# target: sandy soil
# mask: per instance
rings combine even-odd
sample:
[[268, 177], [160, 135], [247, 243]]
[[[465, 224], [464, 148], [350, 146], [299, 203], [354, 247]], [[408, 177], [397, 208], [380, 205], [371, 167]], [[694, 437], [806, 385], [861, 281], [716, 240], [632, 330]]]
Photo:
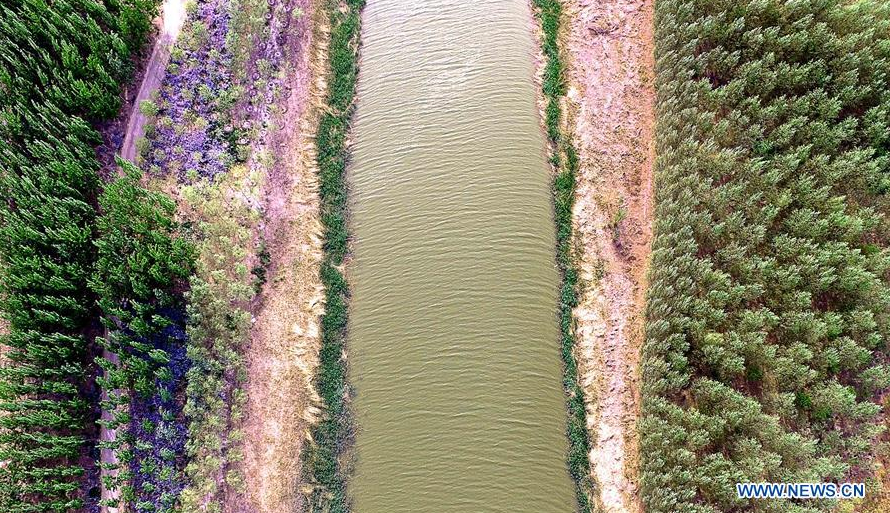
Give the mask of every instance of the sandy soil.
[[566, 9], [562, 40], [569, 66], [568, 118], [581, 161], [574, 213], [575, 230], [582, 253], [579, 264], [585, 287], [575, 314], [582, 383], [588, 397], [588, 425], [593, 443], [590, 459], [604, 512], [641, 512], [638, 488], [638, 445], [636, 425], [639, 414], [639, 355], [643, 337], [643, 307], [651, 234], [654, 109], [653, 0], [572, 0], [564, 2]]
[[248, 397], [247, 414], [243, 429], [245, 434], [243, 472], [246, 483], [247, 497], [228, 496], [225, 508], [228, 512], [279, 513], [302, 511], [301, 476], [301, 450], [317, 415], [319, 399], [312, 386], [320, 346], [319, 321], [323, 311], [323, 290], [319, 275], [322, 247], [313, 137], [317, 121], [318, 107], [323, 101], [324, 82], [317, 63], [324, 62], [324, 50], [313, 41], [312, 26], [315, 9], [308, 0], [296, 0], [304, 14], [300, 24], [307, 24], [306, 30], [288, 29], [292, 68], [288, 75], [289, 92], [284, 103], [285, 113], [272, 119], [275, 127], [256, 151], [269, 150], [277, 157], [263, 191], [265, 213], [263, 231], [271, 256], [269, 279], [260, 296], [247, 353], [248, 381], [245, 385]]
[[158, 90], [163, 79], [173, 46], [177, 39], [186, 17], [185, 0], [164, 0], [161, 16], [158, 21], [159, 33], [148, 61], [146, 65], [140, 88], [133, 103], [122, 145], [120, 151], [120, 157], [130, 161], [135, 161], [136, 141], [144, 136], [144, 128], [147, 118], [139, 109], [141, 102], [149, 99], [154, 91]]

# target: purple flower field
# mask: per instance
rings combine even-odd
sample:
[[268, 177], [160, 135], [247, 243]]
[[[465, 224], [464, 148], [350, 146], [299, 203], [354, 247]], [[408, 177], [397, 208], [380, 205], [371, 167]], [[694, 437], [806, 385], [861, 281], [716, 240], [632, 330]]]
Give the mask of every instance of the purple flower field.
[[232, 90], [230, 67], [231, 59], [226, 43], [229, 21], [228, 7], [226, 0], [202, 0], [197, 3], [196, 11], [185, 29], [180, 42], [174, 51], [159, 94], [157, 119], [143, 167], [151, 174], [174, 174], [184, 180], [189, 172], [206, 177], [212, 177], [226, 170], [232, 159], [233, 146], [226, 134], [232, 135], [233, 129], [221, 126], [222, 96]]

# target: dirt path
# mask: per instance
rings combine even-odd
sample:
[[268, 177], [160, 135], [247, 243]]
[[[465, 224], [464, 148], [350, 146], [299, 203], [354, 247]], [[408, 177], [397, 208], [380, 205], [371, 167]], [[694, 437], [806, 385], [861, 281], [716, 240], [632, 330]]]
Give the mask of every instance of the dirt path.
[[[9, 334], [9, 323], [4, 319], [0, 318], [0, 338]], [[4, 365], [6, 362], [5, 356], [8, 349], [7, 346], [0, 345], [0, 366]], [[2, 269], [0, 269], [0, 273], [3, 273]]]
[[570, 83], [568, 113], [581, 161], [574, 214], [575, 229], [584, 252], [579, 265], [586, 287], [575, 312], [581, 360], [583, 385], [588, 396], [588, 425], [593, 443], [590, 459], [604, 512], [641, 512], [638, 488], [638, 445], [636, 425], [639, 414], [639, 354], [642, 343], [645, 278], [651, 236], [654, 109], [653, 0], [567, 0], [563, 44], [568, 54]]
[[[120, 488], [110, 489], [104, 485], [106, 477], [113, 477], [117, 475], [118, 471], [105, 469], [104, 466], [100, 469], [101, 498], [103, 505], [106, 501], [113, 500], [118, 500], [120, 496]], [[100, 460], [102, 464], [109, 465], [118, 465], [118, 460], [114, 450], [104, 448], [100, 450]], [[109, 442], [116, 439], [116, 430], [101, 424], [100, 431], [100, 441], [105, 442]], [[116, 365], [120, 362], [116, 354], [112, 353], [106, 349], [102, 349], [102, 357]], [[113, 420], [112, 412], [102, 409], [100, 416], [101, 420], [106, 422]], [[102, 505], [99, 510], [103, 513], [116, 513], [120, 508], [115, 508]], [[107, 401], [109, 398], [108, 392], [103, 388], [101, 392], [101, 401]]]
[[298, 8], [304, 14], [290, 24], [285, 45], [293, 60], [286, 82], [290, 92], [283, 103], [286, 111], [272, 120], [276, 127], [255, 152], [269, 151], [277, 157], [261, 195], [265, 200], [263, 233], [270, 255], [269, 279], [262, 292], [246, 356], [249, 377], [245, 387], [248, 398], [246, 410], [243, 472], [246, 483], [247, 499], [229, 496], [224, 511], [251, 513], [288, 513], [304, 509], [301, 491], [301, 452], [317, 413], [318, 398], [312, 385], [317, 365], [320, 337], [319, 321], [323, 311], [323, 292], [319, 271], [322, 254], [321, 229], [313, 137], [324, 85], [323, 76], [315, 67], [317, 62], [324, 62], [323, 50], [313, 41], [312, 29], [316, 12], [310, 0], [294, 0], [292, 8]]
[[141, 85], [134, 102], [120, 151], [121, 157], [132, 162], [135, 158], [136, 148], [136, 143], [144, 134], [144, 126], [147, 118], [140, 110], [141, 101], [148, 100], [154, 91], [158, 90], [163, 79], [173, 46], [177, 39], [186, 17], [185, 0], [164, 0], [161, 15], [159, 19], [159, 33], [147, 64]]

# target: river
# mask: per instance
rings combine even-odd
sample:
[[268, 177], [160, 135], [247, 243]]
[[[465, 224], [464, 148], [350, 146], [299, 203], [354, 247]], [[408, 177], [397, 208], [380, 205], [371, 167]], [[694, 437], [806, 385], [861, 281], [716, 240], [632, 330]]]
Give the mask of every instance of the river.
[[567, 447], [556, 316], [558, 277], [554, 261], [554, 228], [544, 136], [540, 126], [533, 75], [537, 45], [528, 0], [368, 0], [363, 17], [361, 61], [351, 161], [348, 172], [353, 243], [348, 273], [352, 290], [349, 339], [350, 380], [358, 392], [353, 404], [358, 430], [355, 443], [356, 467], [349, 489], [356, 513], [567, 512], [574, 509], [573, 489], [565, 464]]

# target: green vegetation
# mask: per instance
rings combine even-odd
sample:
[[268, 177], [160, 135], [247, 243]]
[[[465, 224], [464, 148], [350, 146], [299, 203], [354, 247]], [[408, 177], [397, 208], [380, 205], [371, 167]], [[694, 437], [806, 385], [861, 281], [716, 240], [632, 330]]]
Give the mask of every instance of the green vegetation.
[[[176, 481], [177, 470], [168, 463], [157, 460], [152, 449], [175, 452], [177, 441], [172, 419], [164, 412], [171, 412], [177, 371], [171, 351], [177, 345], [174, 331], [169, 330], [182, 306], [181, 296], [174, 295], [174, 288], [181, 288], [192, 271], [193, 249], [179, 234], [179, 226], [173, 219], [175, 204], [164, 195], [146, 190], [140, 184], [141, 172], [126, 161], [119, 161], [124, 173], [107, 185], [100, 199], [102, 213], [98, 220], [97, 257], [95, 269], [90, 285], [98, 297], [108, 335], [97, 339], [100, 345], [114, 355], [117, 361], [99, 358], [104, 375], [97, 380], [107, 393], [107, 399], [100, 404], [103, 410], [111, 413], [111, 420], [104, 424], [118, 433], [113, 441], [99, 443], [101, 447], [113, 450], [123, 466], [108, 464], [102, 466], [117, 472], [106, 479], [106, 489], [121, 489], [121, 500], [128, 505], [139, 499], [142, 511], [156, 509], [147, 507], [159, 481]], [[134, 473], [129, 465], [137, 458], [143, 474], [139, 480], [151, 483], [149, 490], [134, 489]], [[157, 393], [159, 406], [151, 405], [148, 411], [133, 413], [134, 400], [150, 401]], [[170, 492], [160, 501], [161, 511], [170, 511], [177, 496]], [[144, 429], [133, 429], [134, 422]], [[119, 507], [118, 500], [108, 506]]]
[[882, 430], [876, 394], [890, 386], [890, 370], [886, 364], [890, 289], [886, 190], [890, 184], [890, 7], [884, 2], [829, 0], [662, 0], [656, 3], [657, 115], [656, 212], [643, 369], [643, 419], [641, 424], [642, 494], [648, 512], [785, 511], [804, 512], [832, 509], [834, 502], [745, 501], [736, 498], [734, 482], [813, 482], [842, 480], [871, 468], [873, 441]]
[[0, 341], [8, 350], [0, 376], [0, 460], [7, 462], [0, 469], [0, 507], [10, 512], [67, 511], [85, 504], [81, 486], [85, 431], [90, 421], [88, 407], [81, 395], [87, 381], [87, 345], [84, 334], [93, 301], [87, 285], [93, 263], [94, 208], [99, 164], [92, 149], [99, 137], [85, 120], [96, 120], [116, 114], [120, 104], [119, 83], [130, 73], [129, 53], [139, 47], [157, 7], [155, 1], [79, 2], [29, 0], [0, 6], [0, 189], [4, 200], [0, 208], [0, 258], [4, 272], [0, 286], [0, 310], [9, 323], [9, 334]]
[[182, 494], [183, 511], [221, 511], [225, 476], [236, 492], [244, 491], [237, 488], [240, 476], [237, 464], [242, 458], [240, 427], [247, 398], [242, 386], [246, 378], [246, 365], [243, 355], [243, 346], [249, 338], [251, 322], [249, 303], [257, 291], [254, 277], [248, 270], [253, 247], [252, 230], [259, 220], [259, 213], [243, 201], [232, 201], [239, 194], [244, 166], [234, 166], [229, 172], [212, 181], [203, 179], [182, 188], [182, 209], [191, 221], [198, 242], [196, 270], [190, 281], [188, 297], [188, 354], [191, 364], [187, 377], [185, 413], [189, 421], [187, 451], [189, 462], [185, 469], [190, 482]]
[[101, 342], [110, 351], [120, 357], [120, 363], [109, 381], [115, 381], [115, 388], [126, 388], [145, 395], [155, 393], [156, 366], [152, 362], [166, 362], [170, 356], [157, 353], [139, 340], [152, 338], [169, 324], [159, 313], [174, 306], [173, 289], [191, 275], [192, 247], [177, 235], [179, 228], [173, 220], [175, 204], [164, 195], [146, 190], [140, 184], [141, 172], [127, 161], [118, 161], [125, 172], [105, 187], [100, 199], [102, 213], [97, 222], [99, 235], [95, 242], [97, 249], [96, 269], [90, 285], [97, 295], [111, 337]]
[[290, 21], [302, 16], [291, 4], [265, 0], [233, 0], [224, 2], [200, 1], [192, 4], [180, 38], [171, 53], [171, 61], [155, 106], [147, 106], [153, 122], [144, 155], [149, 172], [166, 178], [169, 189], [178, 191], [179, 214], [187, 221], [196, 245], [196, 264], [187, 295], [187, 354], [191, 365], [186, 376], [184, 415], [188, 425], [185, 473], [188, 480], [180, 496], [183, 511], [222, 511], [225, 498], [244, 494], [242, 426], [247, 401], [245, 348], [248, 342], [257, 298], [267, 278], [271, 255], [262, 242], [264, 199], [260, 197], [264, 182], [272, 171], [272, 152], [264, 149], [266, 133], [276, 131], [266, 116], [278, 102], [281, 85], [292, 56], [279, 43], [287, 26], [291, 37], [298, 33]]
[[246, 76], [251, 55], [254, 48], [263, 43], [263, 33], [266, 23], [266, 17], [269, 12], [269, 0], [231, 0], [228, 7], [231, 18], [229, 23], [230, 29], [226, 35], [226, 45], [232, 56], [232, 71], [235, 76], [240, 77]]
[[4, 94], [0, 102], [3, 114], [10, 124], [9, 130], [27, 134], [41, 134], [28, 130], [38, 128], [27, 118], [34, 110], [32, 102], [54, 106], [61, 111], [49, 120], [64, 120], [68, 116], [79, 116], [88, 119], [102, 119], [116, 115], [120, 106], [120, 83], [133, 70], [129, 56], [142, 45], [159, 3], [155, 0], [104, 1], [86, 0], [73, 2], [63, 1], [26, 0], [0, 6], [0, 33], [2, 49], [0, 56], [4, 65], [0, 70], [0, 80], [4, 85]]
[[557, 230], [557, 262], [562, 280], [559, 307], [559, 318], [561, 338], [561, 354], [563, 362], [563, 385], [567, 396], [569, 452], [567, 459], [569, 470], [574, 482], [578, 511], [590, 512], [595, 508], [592, 497], [595, 484], [592, 478], [588, 456], [591, 444], [586, 425], [586, 415], [583, 391], [579, 383], [577, 363], [574, 354], [575, 345], [572, 310], [577, 304], [581, 284], [574, 262], [572, 235], [572, 208], [574, 203], [575, 177], [578, 167], [577, 155], [569, 137], [563, 135], [561, 129], [562, 114], [560, 102], [565, 94], [564, 74], [558, 41], [562, 11], [560, 0], [534, 0], [536, 14], [543, 30], [542, 46], [546, 60], [542, 86], [546, 101], [545, 122], [548, 139], [551, 146], [550, 162], [555, 172], [552, 188], [554, 197], [554, 207]]
[[326, 309], [322, 321], [322, 341], [318, 374], [314, 383], [324, 404], [324, 416], [312, 432], [312, 442], [305, 451], [305, 480], [314, 487], [309, 499], [310, 510], [342, 513], [349, 510], [344, 471], [339, 459], [352, 431], [347, 402], [346, 364], [342, 358], [345, 341], [348, 289], [345, 278], [339, 269], [347, 253], [347, 195], [344, 175], [347, 159], [346, 143], [357, 77], [357, 58], [359, 42], [360, 14], [365, 0], [347, 0], [343, 3], [329, 0], [325, 7], [330, 17], [331, 30], [329, 52], [330, 72], [326, 102], [328, 107], [321, 117], [316, 138], [320, 179], [321, 213], [324, 232], [324, 258], [321, 265], [321, 276], [326, 295]]

